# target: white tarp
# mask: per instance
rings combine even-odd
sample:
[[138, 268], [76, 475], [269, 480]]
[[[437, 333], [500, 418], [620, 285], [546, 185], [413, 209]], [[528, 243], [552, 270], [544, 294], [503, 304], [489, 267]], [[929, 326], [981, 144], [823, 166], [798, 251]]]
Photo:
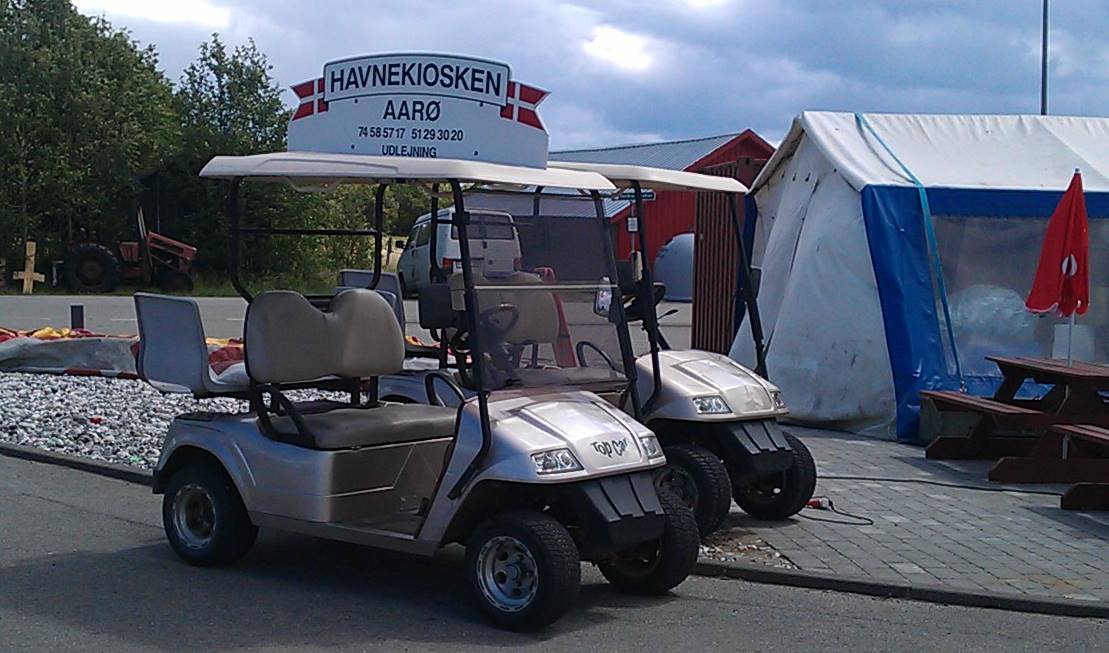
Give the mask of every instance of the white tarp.
[[[865, 119], [895, 154], [928, 187], [1020, 189], [1065, 189], [1075, 168], [1081, 168], [1086, 191], [1109, 191], [1109, 118], [1048, 116], [864, 114]], [[859, 129], [853, 113], [804, 112], [795, 119], [787, 137], [752, 185], [755, 194], [775, 176], [803, 139], [814, 143], [851, 186], [860, 191], [865, 185], [912, 185], [901, 169], [868, 132]]]
[[[877, 139], [858, 123], [854, 113], [805, 112], [796, 118], [787, 137], [752, 186], [758, 212], [752, 263], [762, 270], [758, 299], [767, 343], [768, 370], [773, 381], [781, 387], [793, 417], [801, 421], [837, 427], [889, 438], [895, 437], [896, 405], [890, 357], [876, 279], [863, 218], [860, 192], [867, 186], [912, 186], [912, 182]], [[965, 116], [864, 114], [865, 120], [904, 164], [929, 188], [1040, 190], [1063, 191], [1076, 167], [1081, 168], [1086, 191], [1109, 191], [1109, 119], [1050, 116]], [[733, 345], [731, 356], [746, 365], [754, 365], [749, 323], [744, 320]], [[1039, 240], [1030, 231], [1021, 242]]]

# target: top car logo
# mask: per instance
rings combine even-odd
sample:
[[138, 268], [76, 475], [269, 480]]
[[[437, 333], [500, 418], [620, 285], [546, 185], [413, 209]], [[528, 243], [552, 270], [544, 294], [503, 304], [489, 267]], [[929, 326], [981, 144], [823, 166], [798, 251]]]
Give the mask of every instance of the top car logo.
[[622, 457], [627, 449], [628, 443], [626, 438], [622, 438], [618, 440], [606, 440], [594, 441], [590, 443], [596, 452], [610, 458], [614, 456], [618, 457]]

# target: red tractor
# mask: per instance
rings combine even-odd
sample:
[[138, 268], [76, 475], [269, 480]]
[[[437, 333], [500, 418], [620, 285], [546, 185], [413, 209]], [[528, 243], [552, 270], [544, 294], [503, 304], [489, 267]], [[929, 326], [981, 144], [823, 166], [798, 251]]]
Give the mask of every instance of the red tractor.
[[158, 284], [165, 292], [182, 293], [192, 291], [193, 284], [190, 272], [197, 248], [148, 230], [141, 207], [137, 213], [138, 241], [119, 241], [114, 250], [94, 240], [82, 240], [71, 247], [65, 259], [64, 274], [69, 288], [78, 292], [112, 292], [122, 280], [147, 284]]

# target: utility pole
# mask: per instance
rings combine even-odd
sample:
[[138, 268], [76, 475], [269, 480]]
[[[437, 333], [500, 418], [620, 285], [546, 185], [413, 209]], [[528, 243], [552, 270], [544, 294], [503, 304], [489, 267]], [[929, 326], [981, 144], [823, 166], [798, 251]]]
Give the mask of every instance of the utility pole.
[[1049, 0], [1043, 0], [1042, 25], [1041, 78], [1040, 115], [1047, 115], [1048, 111], [1047, 104], [1048, 57], [1048, 26]]

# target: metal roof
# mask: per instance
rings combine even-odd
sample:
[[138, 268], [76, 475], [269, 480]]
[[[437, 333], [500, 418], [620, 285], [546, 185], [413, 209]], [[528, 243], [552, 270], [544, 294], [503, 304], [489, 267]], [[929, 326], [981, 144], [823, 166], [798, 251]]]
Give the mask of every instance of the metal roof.
[[216, 156], [200, 171], [200, 177], [232, 179], [237, 178], [290, 183], [305, 188], [326, 188], [338, 183], [373, 183], [397, 179], [418, 180], [427, 182], [457, 180], [467, 182], [524, 186], [540, 186], [605, 191], [614, 191], [615, 187], [605, 178], [595, 173], [561, 169], [542, 169], [475, 161], [300, 152], [276, 152], [246, 156]]
[[715, 136], [693, 139], [589, 149], [569, 150], [551, 152], [549, 156], [551, 160], [578, 162], [639, 165], [674, 170], [685, 170], [706, 156], [740, 135], [739, 132]]
[[551, 160], [548, 165], [552, 168], [573, 169], [598, 173], [607, 178], [619, 188], [630, 188], [633, 182], [639, 182], [643, 189], [689, 191], [715, 191], [742, 194], [748, 189], [737, 180], [729, 177], [707, 175], [691, 172], [625, 164], [607, 164], [559, 161]]

